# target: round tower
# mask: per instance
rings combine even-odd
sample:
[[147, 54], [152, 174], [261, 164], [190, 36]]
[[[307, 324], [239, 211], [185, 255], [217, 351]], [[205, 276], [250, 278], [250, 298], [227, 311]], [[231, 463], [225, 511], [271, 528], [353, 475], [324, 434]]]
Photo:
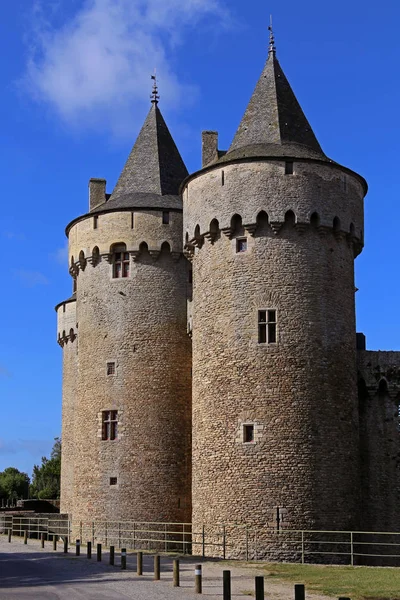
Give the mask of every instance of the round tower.
[[[190, 290], [188, 262], [182, 254], [182, 203], [178, 193], [179, 185], [188, 174], [154, 98], [153, 105], [111, 196], [105, 193], [106, 181], [93, 178], [89, 183], [90, 211], [68, 225], [70, 271], [76, 282], [76, 320], [79, 332], [79, 356], [76, 367], [76, 397], [74, 409], [74, 452], [66, 450], [63, 437], [63, 462], [74, 474], [71, 505], [69, 485], [63, 482], [62, 510], [68, 509], [75, 521], [119, 521], [124, 520], [188, 522], [191, 514], [191, 476], [190, 463], [191, 439], [191, 349], [186, 327], [186, 303]], [[63, 429], [70, 431], [69, 423]]]
[[358, 428], [356, 362], [354, 260], [363, 246], [363, 199], [367, 189], [364, 178], [326, 158], [278, 62], [272, 38], [268, 60], [228, 153], [218, 152], [215, 132], [206, 132], [203, 138], [203, 169], [187, 178], [183, 187], [185, 243], [193, 264], [193, 482], [193, 530], [198, 532], [202, 523], [256, 523], [278, 528], [350, 529], [357, 526], [359, 489]]

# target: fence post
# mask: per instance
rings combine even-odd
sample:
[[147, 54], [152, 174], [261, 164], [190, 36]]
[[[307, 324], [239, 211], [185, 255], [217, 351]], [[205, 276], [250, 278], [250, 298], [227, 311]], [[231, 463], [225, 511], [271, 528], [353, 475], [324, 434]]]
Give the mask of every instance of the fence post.
[[264, 577], [262, 576], [256, 576], [255, 579], [255, 600], [264, 600]]
[[121, 569], [125, 570], [126, 568], [126, 548], [122, 548], [121, 551]]
[[175, 587], [179, 587], [180, 585], [180, 581], [179, 564], [179, 560], [175, 559], [173, 561], [173, 586]]
[[8, 542], [11, 543], [12, 533], [12, 529], [8, 529]]
[[93, 521], [92, 522], [92, 543], [94, 546], [95, 534], [95, 525]]
[[88, 541], [87, 544], [87, 558], [90, 559], [91, 559], [92, 555], [92, 545], [91, 541]]
[[44, 548], [45, 546], [45, 538], [44, 533], [41, 533], [40, 540], [41, 538], [41, 548]]
[[294, 589], [294, 594], [295, 600], [305, 600], [305, 586], [302, 584], [295, 584]]
[[80, 538], [81, 540], [83, 536], [83, 532], [82, 521], [80, 521]]
[[304, 532], [302, 529], [301, 534], [301, 559], [303, 565], [305, 560], [305, 555], [304, 538]]
[[202, 556], [205, 557], [205, 526], [203, 523], [202, 530]]
[[102, 559], [102, 545], [103, 544], [99, 543], [97, 545], [97, 560], [99, 563]]
[[229, 570], [224, 570], [223, 573], [223, 600], [231, 600], [231, 571]]
[[57, 537], [54, 533], [53, 535], [53, 551], [56, 551], [57, 549]]
[[28, 532], [25, 528], [24, 533], [24, 544], [27, 544], [28, 536]]
[[165, 552], [169, 551], [168, 550], [167, 532], [167, 525], [165, 522]]
[[106, 548], [107, 547], [108, 539], [108, 524], [106, 520], [105, 525], [105, 538], [104, 542]]
[[195, 593], [201, 594], [202, 592], [202, 566], [200, 565], [196, 565], [195, 570]]
[[65, 536], [64, 539], [64, 550], [63, 550], [65, 554], [68, 553], [68, 536]]
[[160, 557], [159, 555], [155, 555], [154, 558], [154, 580], [160, 580]]
[[137, 575], [140, 576], [143, 574], [143, 556], [142, 552], [137, 552]]
[[353, 536], [353, 532], [350, 532], [350, 537], [351, 555], [351, 566], [354, 566], [354, 553]]
[[77, 539], [76, 542], [76, 556], [80, 556], [80, 543], [81, 543], [79, 539]]
[[110, 565], [114, 565], [115, 559], [115, 548], [114, 546], [110, 546], [109, 553], [109, 563]]
[[118, 545], [120, 549], [121, 547], [121, 524], [122, 523], [118, 522]]

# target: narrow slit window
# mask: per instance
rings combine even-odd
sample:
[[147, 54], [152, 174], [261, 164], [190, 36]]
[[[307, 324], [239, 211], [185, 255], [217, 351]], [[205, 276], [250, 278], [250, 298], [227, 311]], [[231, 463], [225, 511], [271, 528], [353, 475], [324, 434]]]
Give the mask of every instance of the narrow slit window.
[[115, 375], [116, 370], [115, 367], [115, 362], [108, 362], [107, 365], [107, 375]]
[[162, 216], [162, 223], [165, 224], [169, 224], [170, 222], [170, 215], [169, 211], [163, 211]]
[[238, 238], [236, 241], [236, 252], [239, 253], [243, 253], [247, 251], [247, 238]]
[[221, 172], [221, 185], [224, 186], [225, 184], [225, 173], [223, 169]]
[[269, 310], [260, 310], [258, 313], [258, 344], [271, 344], [276, 343], [277, 339], [277, 311], [273, 309]]
[[112, 441], [117, 439], [118, 435], [118, 411], [102, 411], [102, 440], [107, 441]]
[[243, 426], [243, 443], [253, 443], [254, 441], [254, 425], [252, 424], [246, 424], [244, 425]]
[[192, 269], [189, 269], [188, 276], [188, 280], [189, 284], [192, 284], [193, 282], [193, 273]]
[[113, 274], [113, 278], [128, 278], [130, 270], [130, 261], [129, 252], [115, 252], [114, 255]]
[[117, 477], [110, 477], [110, 486], [114, 486], [117, 485]]
[[93, 229], [97, 229], [98, 227], [98, 216], [94, 216], [93, 219]]
[[131, 229], [134, 229], [135, 221], [135, 214], [133, 211], [131, 214]]
[[291, 161], [287, 161], [285, 164], [285, 175], [293, 175], [294, 171], [294, 163]]

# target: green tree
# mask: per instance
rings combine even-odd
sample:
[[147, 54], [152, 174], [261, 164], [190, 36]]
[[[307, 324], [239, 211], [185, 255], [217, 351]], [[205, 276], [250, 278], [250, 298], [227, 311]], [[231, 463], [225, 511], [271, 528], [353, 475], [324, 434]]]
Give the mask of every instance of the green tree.
[[0, 473], [0, 499], [15, 500], [21, 498], [26, 498], [28, 495], [30, 479], [28, 475], [13, 467], [9, 467]]
[[56, 438], [51, 452], [50, 459], [42, 456], [42, 465], [35, 465], [33, 469], [32, 482], [30, 489], [30, 494], [31, 498], [46, 499], [56, 499], [60, 497], [60, 484], [61, 462], [61, 439]]

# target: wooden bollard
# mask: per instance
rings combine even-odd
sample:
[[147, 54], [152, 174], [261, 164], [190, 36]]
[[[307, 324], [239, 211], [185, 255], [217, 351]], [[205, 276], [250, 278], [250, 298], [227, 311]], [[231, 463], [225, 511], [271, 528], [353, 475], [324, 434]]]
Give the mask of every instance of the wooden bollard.
[[256, 576], [255, 579], [255, 600], [264, 600], [264, 577], [262, 576]]
[[79, 539], [77, 539], [76, 542], [76, 556], [80, 556], [80, 545], [81, 543]]
[[294, 589], [294, 594], [295, 600], [305, 600], [305, 586], [302, 584], [295, 584]]
[[53, 551], [56, 551], [57, 549], [57, 536], [55, 535], [53, 535]]
[[66, 535], [64, 538], [64, 548], [63, 550], [65, 554], [68, 553], [68, 538]]
[[224, 570], [223, 573], [223, 600], [231, 600], [231, 571], [229, 570]]
[[154, 558], [154, 580], [160, 580], [160, 557], [159, 555], [155, 555]]
[[121, 569], [125, 570], [126, 568], [126, 548], [122, 548], [121, 551]]
[[143, 575], [143, 556], [142, 552], [137, 552], [137, 575], [139, 576]]
[[45, 546], [45, 537], [44, 533], [41, 533], [40, 540], [41, 538], [41, 548], [44, 548]]
[[92, 545], [91, 541], [88, 541], [87, 544], [87, 558], [90, 559], [92, 558]]
[[103, 544], [99, 543], [97, 545], [97, 561], [100, 562], [101, 562], [102, 558], [102, 545]]
[[180, 583], [179, 560], [175, 559], [173, 561], [173, 586], [175, 587], [179, 587], [180, 585]]
[[115, 548], [114, 546], [110, 546], [109, 551], [109, 563], [110, 565], [114, 565], [115, 561]]
[[352, 600], [350, 598], [344, 597], [339, 597], [339, 599], [337, 600]]
[[28, 536], [28, 532], [26, 529], [24, 532], [24, 544], [27, 544]]
[[12, 529], [8, 529], [8, 542], [11, 543], [12, 533]]
[[202, 566], [200, 565], [196, 565], [195, 568], [195, 593], [201, 594], [202, 592]]

